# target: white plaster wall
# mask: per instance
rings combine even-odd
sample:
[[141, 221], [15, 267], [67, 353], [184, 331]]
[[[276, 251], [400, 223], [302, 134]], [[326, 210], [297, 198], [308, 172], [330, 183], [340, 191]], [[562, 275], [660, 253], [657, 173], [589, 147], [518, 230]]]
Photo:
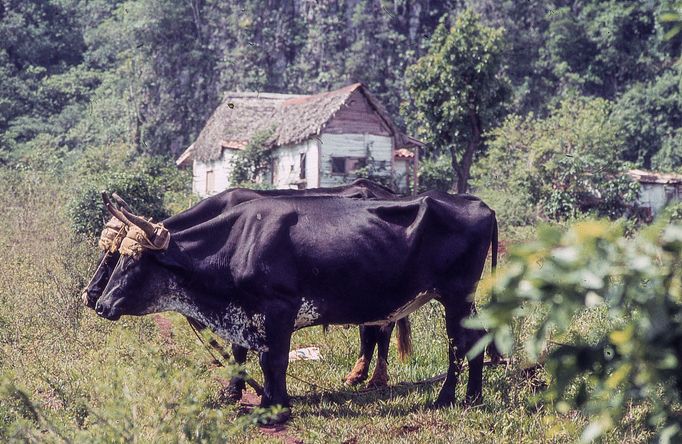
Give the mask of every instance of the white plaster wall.
[[317, 141], [314, 139], [309, 139], [299, 144], [282, 146], [273, 151], [273, 165], [276, 169], [272, 175], [272, 183], [274, 188], [279, 189], [298, 189], [297, 184], [301, 181], [300, 176], [300, 155], [306, 152], [306, 160], [305, 167], [306, 179], [305, 188], [313, 188], [319, 186], [318, 161], [318, 154]]
[[367, 157], [367, 145], [369, 145], [370, 152], [375, 161], [386, 161], [387, 165], [387, 175], [391, 172], [392, 141], [391, 137], [366, 134], [329, 134], [323, 133], [320, 138], [322, 142], [321, 148], [320, 171], [320, 186], [324, 187], [335, 186], [350, 182], [355, 178], [351, 175], [332, 175], [332, 170], [331, 157]]
[[[654, 215], [658, 214], [666, 205], [669, 199], [672, 201], [678, 201], [678, 196], [675, 189], [672, 189], [676, 185], [653, 184], [645, 183], [641, 185], [639, 200], [640, 205], [646, 207], [650, 207]], [[666, 187], [669, 187], [667, 194], [666, 192]]]
[[409, 164], [407, 160], [403, 159], [395, 159], [393, 165], [394, 169], [393, 174], [395, 183], [399, 192], [405, 193], [408, 189], [407, 170]]
[[[229, 178], [231, 170], [231, 161], [237, 151], [226, 149], [222, 153], [221, 158], [213, 161], [206, 162], [195, 160], [193, 162], [193, 180], [192, 191], [202, 197], [206, 197], [217, 193], [230, 187]], [[213, 170], [214, 184], [212, 189], [206, 190], [206, 174], [208, 170]]]

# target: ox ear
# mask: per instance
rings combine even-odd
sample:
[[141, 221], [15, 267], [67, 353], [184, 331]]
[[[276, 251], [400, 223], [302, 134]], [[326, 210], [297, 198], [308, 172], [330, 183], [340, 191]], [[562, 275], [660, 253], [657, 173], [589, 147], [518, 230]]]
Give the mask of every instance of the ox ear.
[[178, 272], [190, 272], [193, 268], [193, 263], [191, 259], [172, 239], [166, 250], [159, 252], [154, 256], [159, 263]]

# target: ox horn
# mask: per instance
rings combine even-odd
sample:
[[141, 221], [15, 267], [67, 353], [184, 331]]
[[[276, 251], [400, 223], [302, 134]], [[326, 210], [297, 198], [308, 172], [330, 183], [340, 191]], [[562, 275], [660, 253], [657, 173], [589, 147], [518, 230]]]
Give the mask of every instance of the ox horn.
[[133, 214], [125, 209], [126, 208], [121, 208], [121, 211], [128, 220], [132, 222], [132, 224], [143, 230], [143, 231], [152, 242], [156, 235], [156, 227], [151, 223], [145, 219], [139, 216]]
[[116, 202], [121, 208], [125, 208], [128, 212], [133, 213], [133, 211], [130, 205], [121, 197], [115, 192], [111, 194], [113, 198]]
[[128, 225], [133, 225], [129, 219], [119, 210], [115, 206], [110, 199], [106, 191], [102, 191], [102, 198], [106, 207], [110, 214], [124, 223]]

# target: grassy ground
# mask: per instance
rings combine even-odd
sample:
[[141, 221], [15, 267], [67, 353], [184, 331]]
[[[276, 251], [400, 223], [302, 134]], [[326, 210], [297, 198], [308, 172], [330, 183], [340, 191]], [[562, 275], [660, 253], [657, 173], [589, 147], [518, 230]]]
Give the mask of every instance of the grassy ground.
[[[345, 387], [341, 381], [355, 361], [358, 348], [357, 329], [335, 326], [325, 335], [319, 326], [295, 333], [293, 346], [319, 346], [323, 359], [319, 361], [300, 361], [290, 364], [289, 375], [319, 385], [315, 387], [289, 376], [288, 383], [295, 413], [286, 431], [273, 436], [249, 424], [251, 417], [240, 413], [239, 407], [221, 402], [219, 395], [224, 370], [210, 366], [208, 356], [180, 315], [164, 315], [171, 320], [171, 330], [161, 331], [152, 317], [127, 318], [112, 324], [80, 305], [79, 294], [95, 266], [95, 243], [73, 238], [62, 213], [66, 196], [54, 191], [55, 184], [33, 174], [1, 177], [0, 206], [4, 214], [0, 226], [0, 441], [81, 442], [279, 442], [283, 441], [367, 443], [400, 442], [575, 442], [587, 421], [577, 412], [559, 416], [538, 399], [536, 390], [543, 377], [528, 378], [518, 365], [485, 369], [484, 406], [473, 409], [455, 407], [436, 411], [427, 407], [435, 398], [441, 383], [415, 384], [446, 371], [446, 344], [442, 310], [436, 302], [428, 304], [412, 317], [415, 351], [408, 362], [399, 364], [393, 347], [389, 361], [391, 387], [373, 392]], [[633, 409], [627, 422], [606, 437], [605, 442], [645, 442], [647, 438], [639, 424], [641, 413]], [[576, 332], [589, 334], [600, 327], [597, 310], [576, 322]], [[262, 380], [253, 354], [246, 367], [257, 379]], [[465, 380], [458, 387], [458, 399], [463, 399]]]

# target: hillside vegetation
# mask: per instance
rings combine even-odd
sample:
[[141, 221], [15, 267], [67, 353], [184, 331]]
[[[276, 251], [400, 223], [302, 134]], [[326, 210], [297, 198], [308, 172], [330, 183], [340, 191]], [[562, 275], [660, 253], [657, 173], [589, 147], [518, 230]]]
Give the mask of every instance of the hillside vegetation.
[[[567, 345], [595, 346], [621, 327], [605, 303], [585, 311], [585, 288], [554, 283], [530, 264], [552, 260], [553, 249], [575, 240], [588, 254], [592, 245], [642, 245], [647, 254], [670, 253], [656, 235], [634, 236], [642, 225], [635, 205], [638, 188], [624, 173], [632, 167], [682, 173], [682, 3], [670, 0], [452, 0], [225, 1], [209, 0], [0, 0], [0, 333], [0, 442], [186, 442], [303, 440], [309, 442], [569, 442], [600, 437], [605, 442], [648, 442], [664, 429], [674, 439], [681, 409], [674, 395], [665, 415], [651, 420], [658, 407], [650, 398], [671, 382], [650, 377], [643, 391], [622, 379], [608, 390], [592, 391], [608, 377], [593, 379], [572, 366], [564, 404], [544, 394], [557, 381], [556, 356], [575, 363], [575, 355], [546, 342], [536, 356], [548, 360], [549, 373], [523, 370], [537, 357], [522, 346], [544, 328], [549, 307], [568, 313], [559, 325]], [[216, 368], [180, 316], [168, 314], [106, 322], [81, 305], [80, 293], [96, 267], [96, 238], [105, 218], [98, 191], [119, 191], [140, 213], [158, 220], [188, 208], [198, 200], [190, 192], [190, 172], [177, 170], [173, 161], [196, 137], [226, 90], [315, 94], [363, 81], [407, 132], [427, 143], [420, 164], [420, 187], [474, 192], [497, 210], [505, 252], [515, 250], [498, 283], [483, 285], [475, 297], [482, 308], [494, 284], [503, 295], [483, 322], [496, 329], [496, 339], [515, 351], [512, 365], [485, 369], [484, 406], [477, 408], [428, 409], [441, 383], [419, 383], [446, 371], [446, 340], [440, 305], [432, 302], [413, 315], [414, 355], [403, 365], [390, 355], [391, 388], [367, 392], [340, 383], [356, 359], [357, 331], [334, 325], [327, 334], [314, 327], [295, 333], [293, 346], [320, 346], [322, 361], [291, 363], [288, 382], [296, 414], [284, 434], [269, 435], [252, 426], [263, 412], [245, 414], [221, 398], [221, 382], [230, 376], [226, 369]], [[654, 296], [678, 305], [678, 289], [663, 278], [627, 294], [639, 304]], [[605, 275], [639, 277], [609, 256], [596, 265], [588, 261], [572, 263], [571, 273], [598, 265]], [[547, 292], [533, 304], [517, 306], [518, 288], [526, 277]], [[597, 237], [574, 235], [570, 225], [594, 217], [605, 217]], [[597, 434], [583, 434], [600, 415], [598, 407], [613, 414]], [[640, 351], [663, 343], [632, 335]], [[587, 391], [620, 402], [606, 407], [585, 395]], [[536, 236], [539, 223], [555, 223], [555, 230]], [[251, 355], [246, 368], [259, 380], [257, 360]], [[636, 395], [624, 398], [625, 387]]]

